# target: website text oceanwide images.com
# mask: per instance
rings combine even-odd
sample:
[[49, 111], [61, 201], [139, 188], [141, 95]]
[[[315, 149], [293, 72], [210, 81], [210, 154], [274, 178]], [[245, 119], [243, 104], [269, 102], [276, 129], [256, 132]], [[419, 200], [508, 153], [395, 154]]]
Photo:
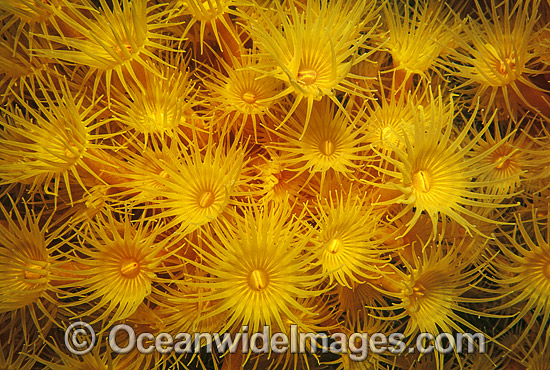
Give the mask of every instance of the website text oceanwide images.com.
[[[347, 353], [352, 361], [364, 361], [370, 353], [380, 354], [387, 352], [395, 354], [414, 353], [428, 354], [434, 351], [445, 354], [453, 352], [460, 353], [485, 353], [485, 336], [481, 333], [440, 333], [436, 335], [425, 333], [418, 334], [414, 340], [410, 340], [403, 334], [398, 332], [389, 334], [379, 333], [304, 333], [299, 331], [297, 325], [291, 325], [289, 333], [276, 332], [272, 333], [269, 326], [264, 326], [261, 332], [248, 333], [248, 326], [243, 326], [238, 333], [191, 333], [183, 332], [175, 334], [164, 332], [155, 334], [146, 332], [136, 334], [133, 328], [125, 324], [120, 324], [111, 328], [106, 339], [112, 351], [119, 354], [127, 354], [133, 351], [148, 354], [157, 351], [162, 354], [177, 353], [175, 354], [204, 352], [211, 353], [214, 349], [219, 353], [273, 353], [280, 354], [289, 352], [293, 354], [307, 353], [333, 353], [338, 354]], [[89, 353], [95, 347], [97, 336], [91, 325], [80, 321], [70, 325], [65, 332], [65, 345], [72, 354], [82, 355]]]

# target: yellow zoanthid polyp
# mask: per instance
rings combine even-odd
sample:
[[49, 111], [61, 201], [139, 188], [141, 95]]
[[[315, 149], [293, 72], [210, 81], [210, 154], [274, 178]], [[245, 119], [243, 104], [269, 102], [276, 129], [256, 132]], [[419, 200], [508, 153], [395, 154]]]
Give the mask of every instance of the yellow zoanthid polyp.
[[36, 81], [39, 88], [35, 89], [27, 83], [27, 89], [33, 100], [32, 106], [23, 96], [15, 95], [16, 101], [6, 107], [0, 107], [2, 126], [0, 133], [1, 154], [0, 161], [0, 185], [21, 183], [29, 185], [31, 193], [40, 192], [56, 196], [62, 183], [69, 189], [68, 194], [72, 201], [70, 188], [72, 179], [85, 189], [86, 187], [81, 178], [86, 173], [94, 177], [98, 175], [91, 170], [86, 163], [96, 160], [92, 150], [102, 148], [111, 148], [106, 144], [100, 144], [101, 140], [108, 138], [109, 134], [100, 133], [99, 128], [104, 125], [104, 121], [95, 119], [102, 111], [94, 112], [96, 101], [88, 101], [83, 93], [73, 94], [65, 77], [56, 79], [49, 75]]
[[[506, 195], [510, 197], [522, 188], [522, 182], [528, 175], [528, 171], [532, 171], [536, 166], [536, 158], [533, 153], [534, 141], [524, 131], [520, 132], [512, 129], [512, 125], [509, 123], [507, 128], [500, 128], [499, 122], [495, 120], [491, 125], [491, 129], [486, 131], [484, 137], [479, 140], [477, 145], [473, 149], [472, 156], [482, 155], [484, 151], [489, 150], [493, 152], [488, 156], [484, 156], [481, 162], [485, 165], [493, 163], [496, 165], [485, 173], [480, 174], [479, 180], [492, 182], [486, 190], [490, 193]], [[495, 151], [491, 149], [497, 145], [500, 146]]]
[[224, 211], [237, 194], [236, 185], [241, 181], [246, 181], [242, 175], [244, 159], [244, 152], [238, 140], [231, 142], [228, 134], [222, 133], [218, 135], [211, 132], [204, 144], [194, 135], [193, 141], [186, 147], [182, 144], [172, 144], [172, 148], [149, 158], [159, 161], [157, 165], [140, 168], [134, 167], [133, 181], [136, 185], [140, 180], [155, 181], [156, 187], [143, 187], [143, 192], [151, 197], [143, 208], [154, 211], [152, 219], [163, 218], [166, 222], [165, 228], [175, 227], [188, 233], [206, 224], [216, 220]]
[[[55, 75], [58, 72], [54, 70], [48, 70], [48, 63], [41, 59], [36, 57], [31, 58], [32, 53], [30, 49], [30, 37], [27, 32], [23, 33], [17, 41], [11, 33], [5, 32], [0, 40], [0, 104], [5, 104], [8, 97], [13, 98], [12, 89], [22, 96], [29, 96], [25, 92], [26, 87], [36, 88], [35, 79], [40, 78], [39, 75], [45, 71], [49, 74]], [[42, 44], [40, 40], [34, 40], [35, 43]]]
[[127, 318], [135, 312], [137, 308], [151, 294], [153, 283], [159, 281], [161, 271], [170, 271], [169, 267], [162, 265], [163, 258], [172, 253], [168, 251], [169, 245], [176, 240], [177, 236], [157, 240], [161, 232], [160, 228], [154, 228], [152, 222], [145, 221], [143, 216], [137, 221], [131, 220], [128, 214], [122, 215], [122, 221], [117, 220], [117, 214], [110, 211], [96, 215], [96, 221], [91, 223], [89, 228], [79, 231], [79, 244], [74, 244], [75, 255], [71, 258], [78, 265], [78, 269], [73, 271], [74, 281], [66, 285], [62, 305], [67, 308], [82, 304], [91, 304], [85, 314], [94, 317], [93, 322], [111, 323]]
[[299, 305], [298, 299], [312, 297], [319, 294], [318, 286], [321, 275], [313, 271], [315, 254], [308, 246], [309, 228], [303, 221], [303, 214], [293, 217], [288, 204], [272, 204], [262, 207], [252, 204], [243, 209], [244, 214], [237, 217], [235, 225], [230, 222], [214, 225], [216, 238], [211, 234], [206, 235], [210, 250], [198, 250], [202, 263], [191, 262], [206, 273], [195, 276], [197, 283], [187, 283], [210, 289], [204, 295], [188, 299], [191, 301], [214, 301], [212, 310], [198, 319], [199, 322], [226, 311], [228, 315], [223, 325], [224, 330], [240, 330], [242, 325], [248, 325], [249, 332], [257, 332], [265, 325], [286, 328], [282, 318], [287, 318], [296, 323], [302, 322], [294, 310], [299, 310], [313, 314], [310, 309]]
[[424, 212], [431, 218], [435, 236], [439, 218], [449, 217], [469, 231], [479, 232], [471, 218], [487, 222], [487, 218], [470, 210], [469, 206], [486, 207], [493, 208], [498, 206], [503, 197], [495, 194], [486, 194], [479, 189], [486, 189], [492, 182], [475, 180], [482, 174], [498, 164], [493, 162], [482, 167], [481, 160], [499, 148], [502, 141], [480, 155], [468, 158], [468, 154], [484, 133], [484, 129], [466, 143], [466, 138], [470, 133], [475, 117], [475, 113], [457, 134], [453, 136], [454, 126], [451, 121], [459, 116], [451, 96], [451, 116], [447, 115], [440, 95], [438, 104], [432, 103], [426, 110], [422, 107], [416, 112], [414, 120], [414, 131], [411, 135], [411, 139], [405, 134], [399, 140], [406, 145], [403, 149], [388, 143], [393, 148], [394, 158], [374, 149], [392, 167], [384, 168], [378, 165], [377, 170], [387, 179], [385, 183], [372, 182], [374, 186], [389, 189], [396, 189], [401, 192], [397, 197], [383, 202], [383, 204], [400, 203], [406, 205], [393, 219], [399, 218], [412, 211], [415, 215], [408, 221], [405, 233], [412, 228]]
[[125, 196], [125, 205], [137, 206], [142, 203], [149, 204], [154, 204], [154, 202], [163, 199], [163, 195], [158, 193], [167, 187], [163, 180], [169, 178], [169, 171], [179, 165], [180, 157], [179, 153], [185, 146], [177, 136], [160, 146], [156, 139], [152, 143], [151, 147], [147, 147], [143, 148], [144, 143], [129, 136], [127, 148], [118, 152], [119, 158], [115, 166], [116, 170], [124, 176], [119, 176], [120, 182], [112, 184], [121, 190], [120, 194]]
[[456, 45], [455, 38], [460, 37], [462, 24], [444, 2], [431, 0], [415, 1], [413, 6], [406, 2], [401, 6], [399, 1], [391, 1], [384, 4], [383, 11], [385, 20], [383, 24], [388, 33], [380, 36], [381, 49], [386, 50], [391, 54], [395, 75], [395, 86], [407, 90], [412, 86], [412, 76], [417, 75], [426, 81], [431, 81], [431, 73], [441, 73], [439, 68], [443, 58], [453, 52]]
[[335, 92], [355, 91], [359, 87], [346, 79], [352, 66], [368, 57], [369, 53], [358, 54], [359, 48], [366, 47], [367, 40], [377, 26], [375, 22], [379, 9], [375, 1], [361, 0], [351, 3], [340, 0], [329, 2], [314, 0], [308, 2], [304, 12], [299, 12], [297, 6], [291, 0], [288, 13], [280, 4], [275, 3], [280, 26], [267, 16], [263, 15], [264, 24], [254, 20], [249, 27], [254, 40], [261, 52], [268, 57], [257, 68], [263, 75], [274, 77], [284, 82], [286, 86], [282, 92], [269, 99], [274, 100], [289, 94], [294, 95], [294, 103], [287, 113], [286, 118], [290, 117], [303, 99], [307, 100], [306, 118], [301, 124], [304, 132], [307, 127], [313, 107], [313, 102], [327, 96], [338, 106], [342, 106]]
[[171, 13], [165, 8], [165, 4], [150, 5], [146, 0], [131, 1], [127, 0], [113, 2], [113, 8], [104, 0], [100, 0], [101, 10], [96, 9], [88, 0], [83, 0], [80, 6], [68, 2], [69, 7], [56, 10], [55, 15], [72, 29], [71, 32], [81, 36], [63, 35], [39, 35], [43, 38], [64, 46], [63, 48], [39, 49], [35, 50], [38, 56], [77, 66], [86, 66], [84, 79], [84, 83], [91, 81], [95, 92], [104, 74], [108, 99], [110, 95], [111, 84], [117, 82], [125, 86], [127, 78], [138, 83], [141, 79], [141, 73], [145, 69], [153, 73], [160, 74], [145, 61], [152, 60], [162, 64], [166, 62], [157, 56], [156, 50], [171, 50], [165, 43], [175, 38], [161, 33], [161, 29], [170, 25], [168, 17]]
[[349, 102], [344, 111], [340, 110], [329, 98], [324, 98], [311, 107], [311, 117], [308, 126], [304, 131], [303, 123], [307, 118], [308, 112], [304, 109], [297, 110], [295, 116], [287, 121], [284, 127], [272, 132], [276, 136], [281, 138], [268, 146], [280, 151], [280, 159], [296, 170], [298, 174], [308, 173], [309, 177], [318, 172], [322, 174], [322, 180], [328, 171], [333, 170], [343, 176], [353, 177], [352, 173], [360, 167], [360, 161], [367, 159], [364, 153], [369, 148], [363, 141], [363, 137], [366, 127], [357, 123], [364, 117], [366, 106], [355, 108], [354, 102]]
[[469, 19], [468, 26], [464, 28], [466, 37], [457, 39], [459, 43], [458, 52], [452, 57], [456, 60], [451, 64], [456, 70], [455, 75], [463, 82], [454, 90], [469, 97], [472, 106], [476, 105], [479, 99], [482, 108], [487, 109], [490, 114], [497, 107], [501, 115], [517, 120], [527, 111], [534, 111], [546, 116], [550, 116], [550, 100], [547, 91], [535, 84], [534, 77], [541, 73], [537, 66], [538, 60], [536, 39], [538, 30], [534, 29], [538, 18], [537, 10], [540, 0], [528, 0], [515, 2], [491, 0], [488, 14], [482, 8], [479, 1], [475, 1], [477, 12], [477, 19]]
[[[513, 308], [517, 314], [502, 331], [499, 336], [505, 333], [523, 319], [527, 323], [517, 342], [520, 343], [530, 333], [532, 328], [540, 324], [540, 328], [532, 340], [532, 344], [529, 353], [534, 349], [539, 340], [543, 340], [546, 347], [549, 343], [550, 335], [548, 328], [550, 324], [550, 219], [548, 213], [548, 204], [544, 209], [540, 210], [534, 207], [531, 208], [530, 221], [524, 219], [520, 216], [516, 216], [516, 224], [513, 233], [503, 233], [502, 237], [494, 240], [504, 258], [492, 260], [495, 275], [493, 279], [500, 286], [499, 290], [503, 297], [510, 295], [503, 303], [493, 310], [499, 310]], [[537, 215], [539, 211], [544, 211], [541, 218]]]
[[[256, 53], [248, 55], [242, 55], [242, 62], [233, 57], [231, 65], [220, 58], [218, 59], [222, 69], [219, 71], [209, 66], [204, 66], [205, 72], [202, 79], [205, 87], [204, 98], [211, 102], [215, 117], [216, 124], [225, 130], [227, 124], [232, 130], [237, 131], [244, 125], [244, 134], [254, 134], [254, 139], [258, 141], [258, 129], [263, 129], [263, 126], [272, 127], [277, 126], [282, 112], [284, 115], [284, 108], [279, 101], [271, 99], [282, 90], [282, 82], [273, 77], [260, 78], [263, 74], [253, 69], [256, 65], [261, 64], [261, 60]], [[277, 118], [274, 113], [279, 113]]]
[[[11, 316], [11, 320], [21, 320], [24, 331], [29, 325], [33, 332], [45, 336], [55, 319], [58, 302], [56, 295], [61, 292], [54, 285], [64, 279], [61, 275], [62, 255], [58, 252], [65, 242], [60, 239], [66, 230], [59, 229], [48, 231], [50, 224], [51, 218], [43, 219], [41, 213], [37, 214], [25, 204], [21, 205], [12, 203], [13, 208], [9, 211], [0, 204], [0, 271], [0, 315]], [[25, 341], [28, 345], [27, 335], [25, 333]]]
[[[388, 278], [395, 284], [391, 290], [379, 288], [382, 293], [390, 299], [398, 300], [390, 306], [377, 308], [381, 310], [389, 310], [391, 315], [379, 317], [384, 320], [404, 320], [404, 326], [401, 331], [408, 339], [419, 333], [429, 333], [435, 337], [441, 333], [463, 333], [467, 330], [481, 333], [480, 329], [475, 327], [464, 315], [491, 315], [471, 309], [468, 304], [478, 302], [488, 301], [488, 298], [472, 298], [469, 294], [475, 287], [479, 279], [479, 273], [486, 265], [480, 265], [470, 268], [468, 261], [464, 259], [458, 249], [443, 251], [438, 242], [429, 242], [423, 249], [422, 256], [414, 255], [412, 263], [404, 261], [402, 266], [390, 265], [394, 270], [395, 274]], [[452, 348], [456, 356], [456, 348]], [[436, 363], [442, 360], [438, 357]], [[436, 351], [437, 356], [442, 355]]]
[[437, 95], [431, 94], [430, 89], [420, 84], [412, 91], [407, 91], [406, 86], [397, 86], [395, 81], [391, 81], [391, 87], [385, 87], [382, 77], [378, 76], [380, 91], [375, 94], [376, 100], [366, 105], [368, 110], [358, 118], [358, 125], [365, 130], [364, 139], [365, 144], [369, 144], [375, 152], [381, 152], [391, 156], [394, 147], [402, 149], [407, 145], [403, 139], [406, 135], [412, 144], [414, 140], [414, 133], [417, 122], [416, 118], [422, 109], [425, 115], [425, 122], [429, 122], [432, 111], [440, 115], [439, 119], [442, 123], [442, 129], [451, 124], [454, 113], [454, 106], [444, 93], [442, 99]]
[[394, 94], [395, 88], [388, 92], [388, 98], [385, 97], [386, 93], [381, 80], [380, 82], [381, 88], [381, 95], [371, 104], [367, 105], [368, 110], [360, 124], [365, 127], [365, 143], [371, 145], [377, 150], [384, 153], [388, 153], [392, 151], [392, 147], [387, 143], [391, 142], [393, 146], [402, 147], [404, 144], [400, 141], [399, 137], [405, 135], [409, 135], [413, 127], [415, 106], [408, 103], [407, 95], [402, 93], [398, 94]]
[[167, 137], [190, 134], [194, 125], [193, 120], [200, 120], [193, 109], [201, 103], [197, 96], [198, 91], [183, 54], [170, 51], [164, 51], [158, 54], [165, 62], [145, 61], [150, 68], [143, 70], [140, 82], [128, 81], [126, 88], [114, 88], [112, 92], [112, 101], [111, 111], [114, 116], [114, 121], [129, 129], [147, 145], [149, 140], [162, 141]]
[[370, 201], [365, 196], [351, 195], [355, 193], [350, 189], [347, 195], [337, 192], [330, 194], [327, 201], [318, 200], [316, 210], [311, 216], [316, 226], [315, 232], [312, 241], [316, 249], [321, 251], [318, 262], [323, 272], [329, 276], [330, 282], [335, 281], [339, 284], [350, 288], [354, 285], [363, 283], [367, 280], [381, 277], [378, 268], [389, 261], [381, 256], [384, 252], [383, 244], [384, 234], [382, 219], [382, 211], [376, 210]]

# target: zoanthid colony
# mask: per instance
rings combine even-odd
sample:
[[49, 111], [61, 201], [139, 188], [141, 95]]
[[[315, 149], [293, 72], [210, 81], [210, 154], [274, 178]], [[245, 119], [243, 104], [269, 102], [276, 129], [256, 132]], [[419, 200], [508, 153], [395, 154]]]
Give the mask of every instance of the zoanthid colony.
[[[0, 15], [0, 369], [107, 370], [150, 369], [439, 369], [550, 369], [550, 2], [546, 0], [399, 1], [383, 0], [1, 0]], [[213, 349], [207, 335], [181, 352], [146, 335], [143, 345], [154, 353], [118, 353], [110, 343], [124, 347], [132, 338], [120, 331], [109, 338], [113, 326], [127, 324], [136, 334], [189, 333], [252, 335], [269, 326], [271, 334], [318, 333], [331, 340], [306, 343], [300, 353], [270, 349], [264, 351]], [[457, 349], [422, 354], [414, 348], [419, 333], [460, 335], [482, 333], [486, 342], [468, 342], [474, 354]], [[354, 333], [404, 334], [402, 351], [356, 350], [366, 345]], [[97, 336], [65, 335], [65, 329], [79, 320], [92, 325]], [[67, 339], [96, 344], [87, 354], [76, 354], [67, 348]], [[338, 343], [342, 335], [354, 340]]]

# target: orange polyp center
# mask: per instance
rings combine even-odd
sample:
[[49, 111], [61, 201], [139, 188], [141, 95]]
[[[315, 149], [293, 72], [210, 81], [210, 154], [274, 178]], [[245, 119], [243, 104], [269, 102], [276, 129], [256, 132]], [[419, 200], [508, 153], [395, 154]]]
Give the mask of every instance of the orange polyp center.
[[[494, 82], [500, 85], [509, 83], [511, 79], [516, 79], [518, 76], [518, 71], [516, 68], [516, 61], [515, 52], [507, 47], [506, 44], [500, 45], [496, 47], [491, 44], [485, 44], [485, 52], [490, 55], [485, 55], [491, 62], [489, 70], [481, 61], [480, 68], [486, 71], [488, 75], [494, 76], [488, 78]], [[504, 57], [505, 53], [508, 56]], [[496, 77], [496, 82], [494, 79]]]
[[123, 50], [125, 50], [130, 54], [134, 53], [133, 52], [132, 47], [130, 44], [124, 44], [122, 48], [119, 44], [115, 47], [115, 51], [117, 55], [123, 58], [126, 56]]
[[254, 93], [250, 92], [245, 92], [242, 96], [243, 101], [249, 104], [254, 104], [256, 101], [256, 96]]
[[504, 169], [508, 167], [510, 162], [509, 158], [507, 158], [503, 156], [499, 156], [496, 160], [495, 162], [498, 163], [496, 166], [497, 169]]
[[410, 311], [415, 312], [418, 310], [418, 299], [420, 299], [425, 296], [426, 290], [424, 286], [420, 283], [417, 282], [412, 288], [412, 291], [409, 297], [411, 303], [411, 307], [409, 309]]
[[138, 275], [140, 270], [139, 265], [139, 263], [134, 259], [127, 259], [129, 260], [125, 260], [121, 263], [120, 270], [121, 274], [125, 277], [130, 278], [134, 278]]
[[381, 129], [380, 134], [380, 139], [383, 141], [387, 141], [391, 139], [392, 131], [390, 127], [385, 127]]
[[317, 76], [317, 74], [314, 70], [309, 69], [298, 71], [297, 80], [305, 85], [309, 85], [313, 84], [316, 80]]
[[418, 283], [413, 287], [413, 296], [417, 297], [423, 297], [425, 294], [426, 289], [425, 288], [422, 284]]
[[328, 156], [332, 155], [335, 151], [335, 147], [334, 143], [330, 140], [326, 140], [322, 142], [320, 146], [320, 150], [324, 155]]
[[41, 270], [40, 266], [34, 264], [30, 264], [32, 265], [26, 266], [30, 269], [24, 271], [24, 278], [29, 280], [33, 280], [40, 279], [42, 276], [39, 271]]
[[335, 254], [340, 250], [343, 244], [339, 239], [334, 238], [329, 244], [327, 249], [330, 253]]
[[162, 170], [159, 174], [160, 177], [164, 178], [168, 178], [169, 176], [169, 174], [164, 170]]
[[412, 180], [414, 188], [425, 193], [429, 191], [431, 187], [430, 180], [428, 174], [424, 171], [420, 171], [416, 172], [413, 176]]
[[203, 193], [199, 201], [199, 205], [201, 208], [205, 208], [209, 207], [213, 203], [215, 199], [214, 194], [210, 191], [206, 191], [208, 192]]
[[255, 269], [257, 270], [253, 270], [249, 278], [249, 284], [251, 288], [255, 290], [260, 291], [266, 288], [268, 284], [268, 278], [266, 274], [263, 270]]
[[[503, 75], [504, 76], [508, 76], [508, 72], [509, 70], [511, 71], [514, 69], [515, 65], [515, 61], [511, 58], [506, 58], [505, 61], [501, 61], [500, 64], [499, 69], [499, 73]], [[508, 65], [508, 69], [507, 67]]]
[[73, 159], [77, 158], [77, 155], [74, 154], [75, 151], [77, 151], [76, 148], [76, 146], [71, 144], [71, 148], [65, 148], [64, 155], [66, 158]]
[[543, 267], [543, 272], [546, 278], [550, 280], [550, 262], [546, 262], [546, 263]]
[[285, 181], [289, 178], [287, 177], [289, 176], [285, 175], [285, 171], [281, 171], [279, 172], [273, 173], [273, 175], [277, 180], [279, 182], [287, 182]]
[[276, 172], [272, 174], [271, 179], [273, 179], [273, 190], [276, 194], [280, 194], [286, 196], [287, 192], [290, 188], [289, 181], [293, 179], [294, 174], [292, 172], [284, 170], [279, 171], [281, 172]]

